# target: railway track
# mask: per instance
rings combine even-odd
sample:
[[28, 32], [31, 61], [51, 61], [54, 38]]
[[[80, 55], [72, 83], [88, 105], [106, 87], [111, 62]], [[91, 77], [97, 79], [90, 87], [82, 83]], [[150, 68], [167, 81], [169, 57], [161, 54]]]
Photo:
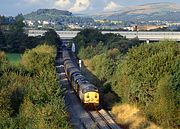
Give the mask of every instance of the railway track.
[[103, 109], [102, 109], [98, 111], [88, 111], [89, 114], [92, 119], [96, 124], [99, 129], [121, 129], [114, 121], [110, 115]]
[[62, 62], [62, 55], [58, 55], [60, 56], [57, 60], [58, 65], [57, 63], [56, 69], [59, 76], [60, 83], [62, 84], [61, 87], [63, 89], [65, 98], [65, 103], [71, 119], [72, 125], [73, 125], [75, 129], [91, 129], [89, 128], [96, 129], [121, 129], [114, 121], [110, 115], [104, 110], [102, 109], [98, 111], [88, 111], [84, 110], [80, 103], [77, 101], [79, 101], [69, 86], [68, 80], [64, 72], [64, 66]]

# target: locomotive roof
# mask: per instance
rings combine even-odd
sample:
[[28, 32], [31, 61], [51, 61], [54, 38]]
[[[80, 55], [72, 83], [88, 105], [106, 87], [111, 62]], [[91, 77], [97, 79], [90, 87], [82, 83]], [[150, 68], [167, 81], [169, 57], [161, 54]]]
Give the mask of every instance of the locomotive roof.
[[82, 88], [83, 92], [96, 91], [97, 93], [98, 90], [99, 89], [88, 81], [86, 80], [84, 81], [79, 81], [78, 83], [81, 90]]

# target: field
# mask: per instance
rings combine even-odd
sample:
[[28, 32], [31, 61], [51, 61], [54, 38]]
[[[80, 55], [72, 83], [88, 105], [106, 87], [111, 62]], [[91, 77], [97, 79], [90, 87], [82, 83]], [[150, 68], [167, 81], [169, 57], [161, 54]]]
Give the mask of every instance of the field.
[[21, 54], [15, 53], [6, 53], [7, 57], [11, 64], [17, 65], [19, 62], [21, 58]]

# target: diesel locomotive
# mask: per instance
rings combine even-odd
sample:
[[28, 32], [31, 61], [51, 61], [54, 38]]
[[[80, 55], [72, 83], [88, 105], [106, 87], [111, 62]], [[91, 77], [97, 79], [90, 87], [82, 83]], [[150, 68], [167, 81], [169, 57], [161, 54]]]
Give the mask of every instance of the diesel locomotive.
[[74, 62], [70, 53], [67, 49], [64, 48], [62, 53], [63, 55], [64, 67], [66, 75], [74, 90], [76, 94], [79, 98], [84, 106], [86, 107], [90, 107], [97, 108], [99, 105], [99, 100], [100, 96], [99, 95], [99, 91], [97, 87], [89, 82], [85, 76], [83, 75], [82, 74], [78, 66]]

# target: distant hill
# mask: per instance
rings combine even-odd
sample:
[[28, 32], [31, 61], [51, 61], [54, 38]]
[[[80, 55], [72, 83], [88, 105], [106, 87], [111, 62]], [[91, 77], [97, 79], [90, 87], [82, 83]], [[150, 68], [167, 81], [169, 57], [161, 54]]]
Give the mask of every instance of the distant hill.
[[48, 20], [52, 19], [53, 20], [60, 17], [71, 16], [72, 16], [72, 13], [68, 11], [53, 9], [38, 9], [37, 11], [29, 13], [29, 14], [24, 15], [25, 19], [28, 20]]
[[162, 3], [154, 3], [146, 4], [138, 6], [135, 6], [124, 8], [123, 9], [111, 12], [105, 12], [101, 14], [97, 14], [93, 16], [96, 19], [105, 19], [114, 20], [131, 21], [146, 21], [153, 20], [170, 21], [180, 21], [180, 5], [173, 3], [168, 2], [164, 2]]
[[85, 17], [81, 16], [73, 15], [71, 12], [62, 10], [54, 9], [38, 9], [37, 11], [24, 15], [25, 20], [29, 20], [36, 21], [40, 20], [41, 21], [50, 21], [54, 22], [59, 25], [64, 25], [62, 26], [66, 25], [71, 24], [76, 24], [80, 26], [85, 26], [85, 27], [94, 23], [94, 19], [90, 17], [84, 16]]

